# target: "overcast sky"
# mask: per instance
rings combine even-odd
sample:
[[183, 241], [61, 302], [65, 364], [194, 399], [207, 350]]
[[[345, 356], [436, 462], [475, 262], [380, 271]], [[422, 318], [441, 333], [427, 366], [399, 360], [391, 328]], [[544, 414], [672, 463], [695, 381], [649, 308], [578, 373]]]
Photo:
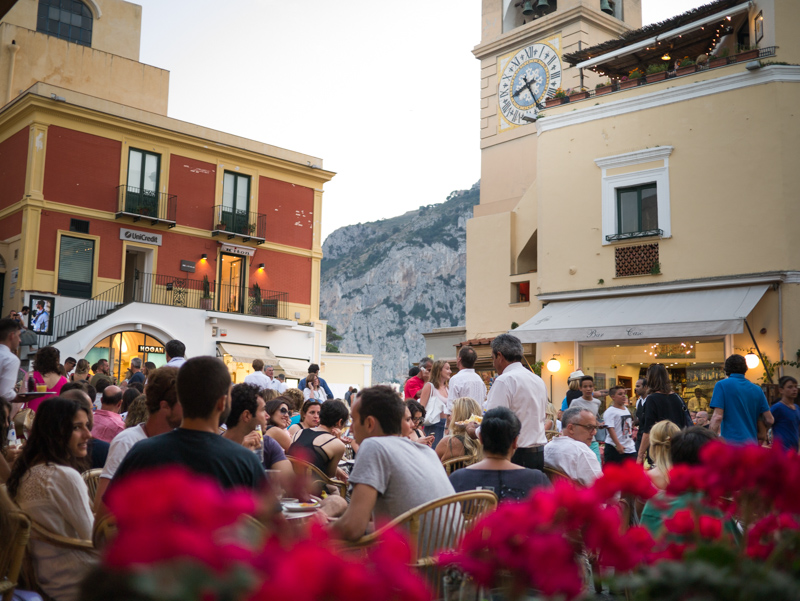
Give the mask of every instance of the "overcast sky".
[[[324, 189], [322, 239], [339, 227], [398, 215], [424, 204], [442, 202], [451, 191], [471, 187], [480, 177], [479, 122], [479, 64], [470, 51], [480, 40], [481, 0], [411, 0], [388, 2], [369, 0], [214, 0], [132, 0], [143, 6], [141, 61], [171, 71], [168, 116], [322, 158], [326, 169], [338, 174]], [[661, 20], [705, 3], [699, 0], [642, 0], [644, 24]]]

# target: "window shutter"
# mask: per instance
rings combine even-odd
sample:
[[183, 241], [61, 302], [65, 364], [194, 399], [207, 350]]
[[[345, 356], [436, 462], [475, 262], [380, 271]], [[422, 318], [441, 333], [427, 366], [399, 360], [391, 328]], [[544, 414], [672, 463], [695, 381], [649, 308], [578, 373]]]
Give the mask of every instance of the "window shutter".
[[93, 270], [94, 241], [85, 239], [62, 236], [61, 241], [59, 268], [59, 280], [65, 280], [71, 282], [91, 284], [92, 280]]

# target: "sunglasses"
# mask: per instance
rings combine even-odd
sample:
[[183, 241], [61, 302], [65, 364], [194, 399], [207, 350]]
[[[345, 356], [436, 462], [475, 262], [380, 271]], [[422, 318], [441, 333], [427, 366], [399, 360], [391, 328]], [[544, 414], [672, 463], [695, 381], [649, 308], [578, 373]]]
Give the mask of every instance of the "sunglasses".
[[283, 407], [278, 411], [282, 414], [289, 414], [289, 409], [285, 407]]

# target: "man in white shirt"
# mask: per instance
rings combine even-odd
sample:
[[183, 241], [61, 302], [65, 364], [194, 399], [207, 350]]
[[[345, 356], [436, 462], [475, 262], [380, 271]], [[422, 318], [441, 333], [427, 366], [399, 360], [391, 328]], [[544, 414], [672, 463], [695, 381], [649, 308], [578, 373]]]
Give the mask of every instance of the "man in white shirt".
[[457, 398], [466, 397], [474, 399], [483, 407], [486, 397], [486, 386], [482, 379], [473, 369], [478, 356], [471, 346], [465, 346], [460, 349], [456, 362], [458, 372], [450, 378], [448, 398], [444, 412], [449, 416], [452, 411], [453, 403]]
[[270, 385], [271, 379], [267, 377], [264, 372], [264, 362], [260, 359], [255, 359], [252, 363], [252, 367], [254, 372], [246, 376], [243, 383], [254, 385], [261, 389], [267, 389], [271, 387]]
[[186, 362], [185, 353], [186, 347], [180, 340], [170, 340], [165, 346], [165, 352], [168, 366], [179, 368]]
[[171, 366], [164, 366], [150, 373], [145, 393], [149, 416], [147, 422], [123, 430], [114, 437], [110, 445], [105, 465], [99, 479], [95, 502], [95, 510], [101, 514], [107, 512], [101, 500], [118, 467], [132, 447], [139, 441], [171, 431], [181, 425], [183, 415], [182, 406], [178, 400], [176, 384], [178, 369]]
[[278, 391], [279, 395], [282, 395], [288, 388], [288, 386], [285, 382], [285, 375], [283, 374], [278, 374], [277, 378], [279, 382], [279, 383], [276, 389]]
[[562, 414], [562, 435], [551, 440], [544, 448], [544, 464], [548, 467], [560, 470], [574, 480], [585, 486], [589, 486], [602, 474], [602, 470], [595, 454], [589, 446], [597, 430], [597, 421], [595, 416], [591, 411], [577, 407], [571, 407]]
[[[15, 388], [21, 360], [17, 357], [22, 327], [19, 321], [9, 318], [0, 319], [0, 397], [11, 403], [15, 403], [17, 396]], [[12, 411], [12, 417], [16, 412], [17, 406]]]
[[494, 368], [498, 375], [488, 394], [487, 410], [500, 406], [510, 408], [520, 420], [522, 428], [519, 437], [517, 450], [510, 461], [527, 468], [542, 470], [544, 464], [543, 449], [546, 442], [545, 429], [545, 410], [547, 402], [547, 389], [542, 379], [522, 365], [523, 353], [523, 345], [519, 339], [509, 334], [500, 334], [492, 342], [492, 354]]

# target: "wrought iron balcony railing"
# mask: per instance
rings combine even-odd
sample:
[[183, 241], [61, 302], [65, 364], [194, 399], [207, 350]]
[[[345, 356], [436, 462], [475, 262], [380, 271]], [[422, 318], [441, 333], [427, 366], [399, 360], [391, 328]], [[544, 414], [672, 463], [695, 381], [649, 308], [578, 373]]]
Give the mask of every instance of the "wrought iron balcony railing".
[[135, 221], [144, 220], [150, 221], [154, 225], [162, 222], [170, 227], [176, 226], [177, 196], [165, 193], [152, 192], [129, 186], [123, 185], [117, 187], [118, 204], [116, 218], [129, 217]]
[[217, 204], [213, 209], [212, 226], [211, 230], [213, 236], [220, 235], [227, 235], [230, 240], [238, 236], [244, 241], [254, 240], [260, 242], [265, 241], [266, 227], [267, 220], [266, 215], [239, 210]]

